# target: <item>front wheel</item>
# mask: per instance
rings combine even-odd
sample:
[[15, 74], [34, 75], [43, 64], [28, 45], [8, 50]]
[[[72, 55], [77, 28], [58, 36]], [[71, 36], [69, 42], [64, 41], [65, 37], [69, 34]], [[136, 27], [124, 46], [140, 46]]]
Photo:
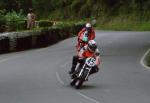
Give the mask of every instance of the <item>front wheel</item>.
[[75, 84], [77, 81], [77, 79], [72, 79], [70, 84], [71, 86], [75, 86]]
[[78, 89], [82, 86], [83, 82], [83, 80], [78, 80], [77, 82], [76, 80], [75, 87], [77, 89]]
[[84, 70], [81, 77], [82, 80], [86, 80], [89, 75], [89, 70]]

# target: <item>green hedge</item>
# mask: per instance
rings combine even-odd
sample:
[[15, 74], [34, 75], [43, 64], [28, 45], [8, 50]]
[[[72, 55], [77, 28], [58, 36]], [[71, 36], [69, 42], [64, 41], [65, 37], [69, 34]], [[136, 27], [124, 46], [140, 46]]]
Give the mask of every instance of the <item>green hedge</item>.
[[75, 35], [81, 30], [84, 25], [84, 22], [83, 24], [73, 23], [61, 23], [51, 27], [37, 28], [33, 29], [35, 30], [29, 30], [18, 32], [14, 32], [6, 33], [2, 35], [0, 35], [0, 53], [3, 53], [13, 51], [18, 51], [30, 49], [35, 48], [44, 47], [48, 46], [65, 39], [71, 37]]
[[39, 22], [38, 20], [39, 26], [40, 27], [49, 27], [53, 25], [53, 22], [52, 22], [48, 20], [40, 20]]
[[26, 30], [26, 21], [24, 20], [20, 20], [22, 21], [11, 21], [7, 22], [7, 30], [5, 30], [9, 32], [16, 31]]
[[6, 24], [6, 20], [4, 16], [4, 14], [2, 10], [0, 10], [0, 32], [4, 32], [6, 28], [5, 26]]

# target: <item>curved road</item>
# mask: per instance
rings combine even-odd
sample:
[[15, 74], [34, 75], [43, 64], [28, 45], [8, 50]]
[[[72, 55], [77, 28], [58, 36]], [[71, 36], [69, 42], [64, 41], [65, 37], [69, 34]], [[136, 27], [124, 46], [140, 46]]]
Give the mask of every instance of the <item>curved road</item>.
[[45, 48], [14, 53], [8, 54], [0, 55], [0, 103], [150, 103], [150, 70], [143, 67], [140, 62], [142, 57], [149, 47], [150, 45], [150, 32], [120, 32], [108, 31], [110, 32], [102, 31], [96, 31], [96, 40], [99, 46], [101, 53], [101, 68], [100, 72], [90, 77], [81, 90], [76, 90], [68, 85], [70, 80], [68, 73], [71, 65], [72, 55], [75, 54], [75, 44], [76, 38], [71, 38], [58, 43], [52, 46]]

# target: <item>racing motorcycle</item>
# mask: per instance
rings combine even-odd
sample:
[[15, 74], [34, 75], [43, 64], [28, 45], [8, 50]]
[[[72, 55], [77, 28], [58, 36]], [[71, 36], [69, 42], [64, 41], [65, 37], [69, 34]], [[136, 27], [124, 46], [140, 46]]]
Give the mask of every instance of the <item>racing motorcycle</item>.
[[89, 76], [90, 72], [92, 69], [96, 64], [96, 59], [92, 57], [88, 57], [88, 59], [87, 57], [83, 65], [82, 64], [82, 67], [80, 63], [77, 67], [77, 70], [75, 72], [77, 73], [73, 74], [75, 76], [73, 76], [70, 84], [71, 86], [75, 86], [76, 89], [78, 89], [82, 86], [83, 82], [87, 81]]

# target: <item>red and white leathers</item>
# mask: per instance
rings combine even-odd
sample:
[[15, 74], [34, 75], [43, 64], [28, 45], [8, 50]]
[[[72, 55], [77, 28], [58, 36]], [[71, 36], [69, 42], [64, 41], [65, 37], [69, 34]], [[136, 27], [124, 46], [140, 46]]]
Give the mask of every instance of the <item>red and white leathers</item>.
[[83, 37], [86, 35], [84, 34], [88, 34], [86, 36], [88, 37], [88, 41], [91, 40], [95, 39], [95, 32], [93, 28], [90, 28], [92, 29], [88, 32], [86, 28], [83, 28], [78, 34], [77, 43], [77, 47], [76, 45], [77, 49], [77, 52], [79, 52], [81, 48], [81, 46], [83, 46], [87, 45], [88, 42], [83, 42]]
[[73, 56], [72, 62], [72, 66], [70, 72], [69, 73], [71, 74], [75, 72], [75, 70], [77, 63], [81, 63], [81, 64], [85, 62], [86, 58], [91, 57], [95, 57], [96, 61], [96, 66], [94, 66], [90, 73], [91, 74], [95, 73], [99, 71], [99, 67], [98, 67], [100, 63], [100, 55], [99, 57], [100, 53], [99, 51], [96, 47], [96, 50], [93, 52], [91, 52], [88, 45], [87, 45], [82, 48], [81, 49], [78, 53], [77, 55]]
[[91, 52], [88, 48], [87, 44], [86, 46], [83, 47], [78, 53], [78, 57], [81, 58], [95, 57], [96, 61], [96, 63], [97, 67], [100, 63], [100, 55], [99, 57], [100, 53], [98, 49], [98, 48], [94, 51], [96, 52]]

